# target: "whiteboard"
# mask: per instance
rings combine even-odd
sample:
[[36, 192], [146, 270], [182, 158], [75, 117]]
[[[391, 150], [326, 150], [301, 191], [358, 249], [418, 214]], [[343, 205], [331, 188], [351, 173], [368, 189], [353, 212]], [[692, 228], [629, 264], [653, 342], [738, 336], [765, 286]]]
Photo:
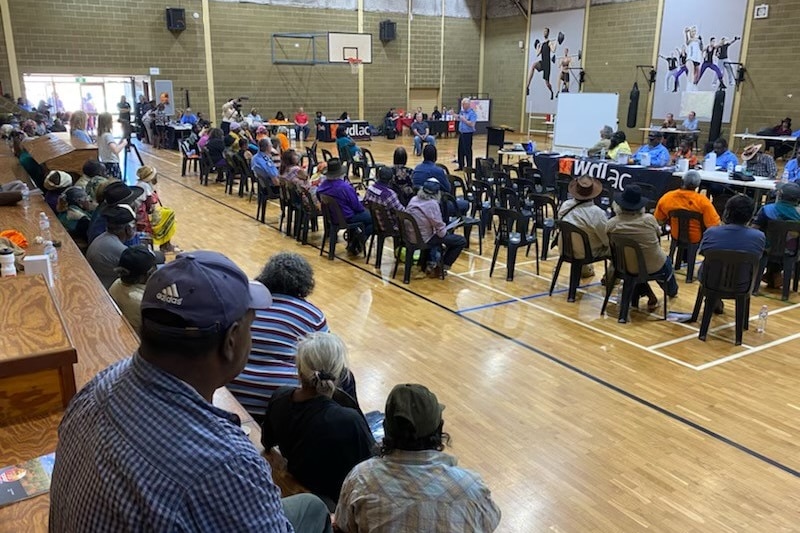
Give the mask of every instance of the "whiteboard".
[[711, 120], [713, 112], [713, 107], [715, 95], [715, 91], [706, 91], [688, 92], [681, 93], [681, 104], [679, 117], [687, 117], [690, 111], [694, 111], [698, 120]]
[[599, 132], [606, 124], [616, 130], [618, 123], [617, 115], [619, 95], [615, 93], [561, 93], [558, 98], [557, 112], [554, 128], [554, 150], [560, 150], [566, 148], [591, 148], [599, 139]]

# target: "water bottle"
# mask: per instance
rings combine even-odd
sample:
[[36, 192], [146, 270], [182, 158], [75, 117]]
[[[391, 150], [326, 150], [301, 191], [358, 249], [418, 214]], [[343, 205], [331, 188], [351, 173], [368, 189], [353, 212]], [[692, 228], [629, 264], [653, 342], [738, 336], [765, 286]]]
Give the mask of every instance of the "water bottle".
[[39, 220], [40, 235], [43, 241], [52, 241], [50, 229], [50, 223], [46, 213], [40, 211]]
[[0, 276], [5, 277], [12, 277], [17, 275], [13, 250], [4, 246], [3, 248], [0, 248]]
[[26, 183], [21, 191], [22, 197], [22, 207], [26, 215], [28, 211], [30, 206], [30, 190]]
[[58, 262], [58, 253], [56, 248], [51, 241], [47, 240], [45, 243], [44, 253], [48, 258], [52, 269], [54, 273]]
[[600, 159], [605, 160], [607, 155], [607, 152], [605, 148], [601, 148], [600, 155]]
[[758, 315], [757, 330], [758, 333], [764, 333], [766, 329], [766, 325], [768, 316], [768, 309], [767, 305], [763, 305]]
[[729, 177], [732, 178], [734, 173], [734, 163], [731, 161], [729, 161], [727, 165], [727, 172]]
[[787, 183], [789, 180], [789, 172], [786, 170], [784, 170], [781, 177], [781, 183]]

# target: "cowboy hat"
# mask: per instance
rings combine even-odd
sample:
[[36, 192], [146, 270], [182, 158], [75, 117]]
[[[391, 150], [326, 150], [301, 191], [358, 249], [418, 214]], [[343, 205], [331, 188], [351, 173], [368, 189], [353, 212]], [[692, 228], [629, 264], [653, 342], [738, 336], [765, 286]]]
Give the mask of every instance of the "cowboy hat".
[[615, 198], [615, 202], [623, 209], [627, 211], [638, 211], [648, 203], [649, 199], [643, 197], [639, 186], [635, 184], [631, 184], [625, 188], [623, 192], [616, 195]]
[[759, 143], [755, 143], [748, 146], [743, 150], [742, 155], [742, 159], [745, 161], [749, 161], [755, 157], [762, 149], [763, 145]]
[[332, 158], [327, 161], [327, 169], [325, 170], [325, 174], [327, 178], [335, 178], [345, 176], [346, 170], [342, 165], [340, 159], [336, 158]]
[[568, 191], [571, 196], [577, 200], [591, 200], [599, 196], [603, 189], [602, 183], [598, 179], [585, 175], [569, 181]]

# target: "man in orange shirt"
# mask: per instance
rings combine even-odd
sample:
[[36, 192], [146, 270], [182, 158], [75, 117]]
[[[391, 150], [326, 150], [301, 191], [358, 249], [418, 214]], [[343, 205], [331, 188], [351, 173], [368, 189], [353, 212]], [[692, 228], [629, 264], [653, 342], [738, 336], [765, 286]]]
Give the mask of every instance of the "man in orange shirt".
[[[667, 223], [671, 211], [680, 209], [697, 212], [702, 215], [705, 228], [720, 225], [720, 217], [708, 197], [697, 192], [701, 179], [699, 172], [691, 170], [684, 174], [681, 189], [670, 191], [663, 195], [658, 202], [654, 215], [659, 224]], [[692, 219], [689, 228], [690, 243], [699, 243], [702, 238], [702, 231], [698, 223]], [[678, 238], [678, 226], [677, 221], [671, 221], [671, 233], [673, 238]]]

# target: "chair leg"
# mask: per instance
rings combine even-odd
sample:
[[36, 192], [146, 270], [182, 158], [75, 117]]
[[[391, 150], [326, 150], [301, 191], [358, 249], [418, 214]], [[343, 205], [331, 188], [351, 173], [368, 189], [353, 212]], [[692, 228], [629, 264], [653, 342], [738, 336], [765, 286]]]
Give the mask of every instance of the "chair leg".
[[413, 257], [415, 250], [414, 248], [408, 248], [407, 246], [406, 251], [405, 264], [404, 277], [403, 284], [409, 284], [410, 282], [411, 272], [413, 264]]
[[745, 315], [746, 305], [743, 297], [740, 296], [735, 299], [735, 312], [736, 316], [735, 325], [735, 345], [738, 346], [742, 344], [742, 340], [745, 320], [746, 322], [749, 316]]
[[188, 161], [188, 159], [184, 157], [182, 161], [182, 164], [181, 177], [184, 177], [186, 174], [186, 169]]
[[507, 281], [513, 281], [514, 275], [515, 265], [517, 252], [519, 248], [517, 246], [509, 244], [507, 248]]
[[[616, 276], [612, 276], [610, 280], [606, 275], [606, 292], [603, 303], [601, 307], [600, 315], [604, 317], [606, 310], [616, 280]], [[606, 269], [606, 273], [608, 272]]]
[[706, 341], [708, 330], [709, 328], [713, 310], [715, 307], [718, 300], [716, 296], [706, 294], [704, 307], [698, 338], [703, 341]]
[[704, 290], [702, 286], [699, 286], [696, 299], [690, 322], [696, 322], [698, 319], [704, 295]]
[[333, 260], [335, 256], [335, 250], [336, 244], [338, 240], [338, 233], [339, 227], [335, 225], [331, 224], [329, 232], [329, 242], [328, 259]]
[[695, 245], [689, 245], [686, 249], [687, 264], [686, 277], [686, 283], [691, 283], [694, 281], [693, 278], [697, 252], [699, 245], [693, 244]]
[[549, 291], [549, 295], [552, 296], [553, 291], [556, 284], [561, 267], [564, 261], [562, 257], [560, 257], [553, 272], [553, 276], [550, 287]]
[[[399, 268], [400, 260], [399, 253], [395, 253], [395, 262], [392, 274], [392, 279], [395, 279], [396, 277], [397, 272]], [[395, 250], [400, 250], [405, 249], [407, 255], [408, 251], [403, 243], [400, 243], [399, 247], [395, 246]]]
[[[320, 247], [320, 256], [323, 256], [326, 242], [327, 242], [328, 238], [329, 227], [326, 223], [324, 226], [322, 241]], [[280, 230], [280, 225], [279, 227], [279, 232]]]
[[541, 259], [546, 262], [548, 255], [548, 251], [550, 247], [550, 243], [552, 228], [545, 225], [542, 230], [542, 242]]
[[568, 302], [575, 302], [577, 289], [579, 285], [581, 277], [582, 269], [582, 263], [570, 263], [570, 276], [568, 292]]
[[369, 238], [369, 243], [367, 249], [366, 255], [366, 259], [365, 263], [368, 264], [370, 259], [374, 242], [375, 238], [375, 234], [373, 231], [373, 233]]
[[495, 243], [495, 249], [494, 247], [493, 257], [490, 266], [490, 277], [492, 276], [493, 272], [496, 262], [499, 251], [500, 245], [499, 243]]
[[386, 239], [385, 235], [379, 235], [377, 239], [376, 259], [375, 268], [380, 270], [382, 263], [382, 257]]
[[622, 280], [623, 286], [621, 300], [619, 304], [619, 310], [618, 323], [627, 323], [630, 306], [636, 285], [631, 281]]
[[791, 257], [787, 258], [783, 261], [783, 278], [782, 293], [781, 298], [783, 301], [787, 301], [789, 296], [790, 285], [791, 285], [794, 272], [795, 258]]

